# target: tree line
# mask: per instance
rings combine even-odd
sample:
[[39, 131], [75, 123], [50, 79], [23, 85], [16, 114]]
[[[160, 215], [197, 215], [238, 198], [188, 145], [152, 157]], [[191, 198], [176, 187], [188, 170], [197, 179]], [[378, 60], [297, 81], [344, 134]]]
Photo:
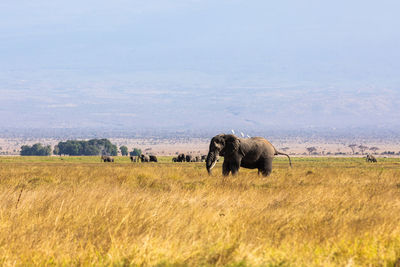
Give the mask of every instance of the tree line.
[[[117, 146], [113, 144], [107, 139], [92, 139], [87, 141], [83, 140], [69, 140], [62, 142], [62, 141], [55, 145], [53, 151], [50, 145], [44, 146], [40, 143], [37, 143], [31, 146], [27, 145], [23, 145], [21, 148], [20, 155], [23, 156], [49, 156], [53, 153], [55, 155], [84, 156], [107, 155], [113, 156], [117, 156], [118, 152]], [[133, 156], [141, 155], [141, 150], [135, 147], [132, 152], [128, 152], [128, 148], [125, 146], [120, 146], [121, 155], [126, 156], [129, 154]]]

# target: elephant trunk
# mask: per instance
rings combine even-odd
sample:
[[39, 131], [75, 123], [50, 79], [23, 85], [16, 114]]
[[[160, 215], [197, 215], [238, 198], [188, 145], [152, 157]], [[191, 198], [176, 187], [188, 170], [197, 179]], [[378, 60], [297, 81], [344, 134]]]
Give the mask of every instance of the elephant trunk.
[[213, 151], [209, 151], [209, 152], [206, 159], [206, 168], [208, 172], [209, 175], [211, 175], [212, 171], [211, 171], [212, 169], [215, 165], [218, 159], [218, 154]]

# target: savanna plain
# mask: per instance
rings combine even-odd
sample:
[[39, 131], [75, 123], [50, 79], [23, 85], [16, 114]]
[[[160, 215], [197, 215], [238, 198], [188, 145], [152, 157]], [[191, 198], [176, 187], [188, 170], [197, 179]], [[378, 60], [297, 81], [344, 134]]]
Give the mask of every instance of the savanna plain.
[[241, 169], [238, 176], [221, 177], [221, 162], [214, 168], [212, 177], [207, 174], [204, 163], [172, 163], [170, 157], [162, 157], [158, 163], [131, 163], [127, 157], [117, 157], [115, 163], [101, 163], [99, 157], [0, 157], [0, 264], [7, 266], [43, 265], [188, 266], [394, 266], [400, 262], [400, 159], [394, 158], [378, 159], [378, 163], [367, 163], [361, 158], [293, 158], [293, 169], [288, 168], [287, 158], [276, 158], [273, 163], [273, 172], [268, 178], [258, 176], [256, 170]]

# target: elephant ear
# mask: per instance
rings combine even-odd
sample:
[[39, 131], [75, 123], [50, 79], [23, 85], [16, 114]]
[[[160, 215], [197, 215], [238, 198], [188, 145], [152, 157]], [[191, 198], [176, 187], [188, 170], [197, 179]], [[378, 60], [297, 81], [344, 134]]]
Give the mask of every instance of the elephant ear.
[[226, 154], [228, 155], [238, 151], [240, 146], [240, 140], [236, 137], [232, 135], [226, 135], [225, 138], [225, 147], [224, 149]]

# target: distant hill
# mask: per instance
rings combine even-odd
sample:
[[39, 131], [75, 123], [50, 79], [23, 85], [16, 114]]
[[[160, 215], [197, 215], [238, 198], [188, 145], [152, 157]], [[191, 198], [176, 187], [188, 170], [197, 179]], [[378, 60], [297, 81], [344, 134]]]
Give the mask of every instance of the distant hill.
[[[118, 75], [86, 76], [74, 71], [63, 71], [59, 73], [55, 71], [19, 72], [0, 73], [0, 82], [5, 89], [1, 89], [0, 108], [0, 128], [53, 128], [136, 129], [171, 130], [227, 129], [236, 128], [246, 131], [263, 131], [289, 129], [293, 130], [314, 127], [331, 128], [361, 127], [398, 128], [400, 122], [397, 110], [400, 103], [400, 91], [393, 86], [382, 88], [359, 83], [352, 86], [338, 85], [326, 87], [309, 82], [296, 85], [281, 85], [260, 79], [246, 83], [245, 79], [236, 82], [218, 81], [218, 75], [207, 75], [200, 73], [180, 73], [188, 80], [178, 81], [172, 77], [179, 76], [179, 73], [133, 73], [129, 75]], [[10, 74], [16, 76], [15, 80], [9, 81]]]
[[399, 18], [400, 1], [320, 1], [266, 1], [262, 0], [246, 1], [155, 1], [60, 1], [36, 0], [22, 5], [17, 1], [3, 1], [0, 5], [0, 129], [92, 129], [91, 136], [102, 130], [128, 133], [137, 131], [162, 132], [216, 132], [234, 128], [247, 132], [265, 132], [325, 128], [351, 129], [358, 128], [399, 130], [400, 85]]

